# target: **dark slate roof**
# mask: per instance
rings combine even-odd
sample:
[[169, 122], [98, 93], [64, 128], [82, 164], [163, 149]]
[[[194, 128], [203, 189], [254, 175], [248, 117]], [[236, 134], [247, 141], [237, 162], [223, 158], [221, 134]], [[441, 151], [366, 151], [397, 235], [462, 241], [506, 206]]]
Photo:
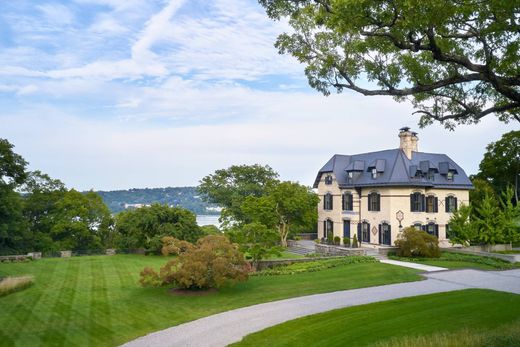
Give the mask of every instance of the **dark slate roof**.
[[[471, 189], [472, 185], [464, 170], [445, 154], [441, 154], [418, 152], [414, 152], [410, 161], [401, 149], [393, 149], [354, 155], [334, 155], [319, 171], [314, 184], [316, 189], [323, 173], [334, 173], [340, 187], [347, 188], [378, 186], [409, 186], [438, 188]], [[362, 173], [350, 183], [347, 179], [347, 171], [360, 172]], [[433, 173], [434, 180], [430, 180], [419, 174], [428, 171]], [[446, 177], [447, 171], [452, 171], [454, 175], [453, 181], [448, 181]], [[371, 172], [374, 167], [379, 174], [377, 178], [373, 179]]]

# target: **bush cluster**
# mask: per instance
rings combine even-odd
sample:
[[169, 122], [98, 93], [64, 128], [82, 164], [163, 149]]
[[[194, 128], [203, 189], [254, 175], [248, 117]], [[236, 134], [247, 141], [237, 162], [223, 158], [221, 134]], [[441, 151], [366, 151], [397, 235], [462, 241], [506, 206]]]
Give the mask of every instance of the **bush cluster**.
[[243, 255], [235, 244], [230, 243], [226, 236], [210, 235], [198, 240], [195, 245], [188, 246], [181, 241], [170, 238], [165, 238], [165, 244], [163, 248], [163, 253], [177, 252], [178, 256], [168, 262], [161, 268], [159, 273], [150, 268], [146, 268], [141, 272], [140, 285], [155, 287], [169, 285], [187, 289], [200, 289], [219, 288], [225, 285], [231, 285], [241, 281], [246, 281], [251, 270]]
[[[515, 264], [496, 258], [480, 256], [468, 254], [446, 252], [442, 252], [442, 253], [440, 258], [434, 258], [434, 260], [439, 261], [447, 261], [451, 262], [454, 261], [474, 263], [486, 265], [500, 270], [504, 270], [518, 268]], [[404, 260], [411, 261], [415, 261], [419, 262], [424, 261], [430, 258], [407, 258]], [[389, 254], [389, 258], [399, 260], [404, 258]]]
[[424, 231], [411, 227], [406, 227], [395, 242], [395, 245], [400, 248], [397, 251], [397, 255], [403, 257], [420, 257], [437, 258], [441, 255], [438, 243], [438, 239], [434, 236], [430, 235]]
[[251, 276], [264, 276], [287, 275], [309, 272], [314, 272], [345, 265], [365, 263], [373, 263], [378, 262], [375, 258], [366, 256], [351, 256], [347, 257], [328, 259], [305, 262], [299, 262], [288, 265], [282, 265], [274, 267], [274, 268], [252, 273]]

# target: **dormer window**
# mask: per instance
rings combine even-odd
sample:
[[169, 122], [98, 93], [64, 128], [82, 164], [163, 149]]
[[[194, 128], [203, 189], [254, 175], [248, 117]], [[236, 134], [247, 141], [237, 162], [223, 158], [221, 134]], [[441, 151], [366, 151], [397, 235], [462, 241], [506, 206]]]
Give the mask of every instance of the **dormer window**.
[[446, 176], [447, 180], [449, 181], [453, 181], [454, 177], [454, 172], [452, 171], [448, 171], [448, 172]]
[[325, 184], [327, 185], [331, 185], [333, 181], [332, 175], [327, 175], [325, 178]]
[[433, 181], [434, 181], [434, 177], [435, 171], [431, 169], [428, 171], [427, 178], [428, 180]]
[[372, 168], [371, 175], [372, 173], [372, 179], [376, 179], [378, 177], [378, 173], [376, 168]]

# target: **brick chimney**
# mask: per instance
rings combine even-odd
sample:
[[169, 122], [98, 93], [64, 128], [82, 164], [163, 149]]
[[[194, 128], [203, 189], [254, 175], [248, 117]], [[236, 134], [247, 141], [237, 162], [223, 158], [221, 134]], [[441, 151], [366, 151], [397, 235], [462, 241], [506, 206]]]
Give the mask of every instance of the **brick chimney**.
[[417, 133], [410, 131], [410, 127], [402, 127], [399, 132], [400, 144], [400, 149], [404, 152], [408, 159], [412, 159], [412, 152], [418, 152], [418, 144], [417, 146], [418, 140]]

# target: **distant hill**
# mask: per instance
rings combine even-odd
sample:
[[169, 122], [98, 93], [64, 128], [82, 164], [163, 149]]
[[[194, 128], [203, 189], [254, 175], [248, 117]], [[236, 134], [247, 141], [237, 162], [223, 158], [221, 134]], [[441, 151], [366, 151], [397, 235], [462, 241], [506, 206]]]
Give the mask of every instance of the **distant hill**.
[[201, 199], [195, 187], [167, 187], [165, 188], [135, 188], [127, 190], [103, 191], [97, 191], [112, 212], [115, 213], [128, 209], [135, 208], [154, 203], [167, 204], [171, 206], [177, 206], [185, 208], [197, 214], [220, 214], [220, 210], [216, 205], [208, 204]]

